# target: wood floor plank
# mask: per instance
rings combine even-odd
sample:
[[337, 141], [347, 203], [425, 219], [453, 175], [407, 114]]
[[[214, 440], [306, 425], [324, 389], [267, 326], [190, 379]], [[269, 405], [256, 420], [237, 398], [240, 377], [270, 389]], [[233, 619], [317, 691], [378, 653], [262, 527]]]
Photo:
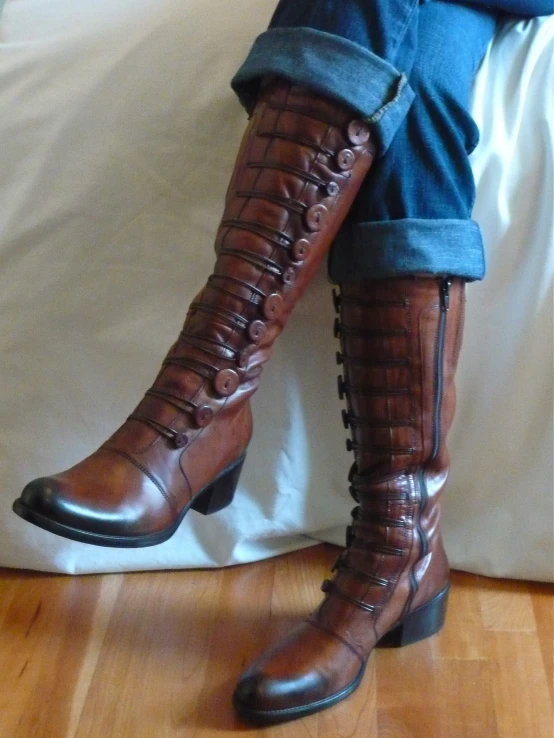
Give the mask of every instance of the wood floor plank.
[[0, 630], [3, 626], [4, 620], [12, 604], [13, 599], [20, 587], [23, 580], [30, 577], [24, 572], [19, 572], [0, 569]]
[[12, 738], [28, 738], [32, 736], [67, 735], [71, 721], [73, 693], [87, 647], [92, 617], [100, 586], [100, 577], [78, 579], [40, 575], [22, 579], [18, 592], [5, 616], [2, 627], [2, 645], [0, 663], [0, 735]]
[[486, 630], [521, 632], [535, 632], [536, 626], [532, 600], [526, 583], [486, 578], [481, 578], [478, 588], [478, 595], [483, 625]]
[[501, 738], [550, 738], [553, 734], [552, 703], [547, 685], [540, 646], [534, 633], [502, 632], [491, 632], [486, 635], [490, 651], [490, 680], [492, 685], [496, 718]]
[[492, 687], [489, 677], [489, 662], [481, 659], [475, 661], [468, 660], [450, 661], [435, 672], [436, 691], [432, 697], [436, 705], [438, 731], [436, 735], [442, 738], [499, 738], [500, 736], [494, 710], [494, 700]]
[[434, 671], [433, 650], [430, 639], [427, 640], [401, 649], [384, 649], [376, 651], [371, 657], [376, 659], [377, 687], [378, 732], [379, 738], [439, 738], [435, 699], [428, 699], [434, 692]]
[[535, 618], [536, 630], [539, 639], [539, 643], [542, 654], [544, 667], [551, 699], [554, 704], [554, 587], [549, 584], [532, 583], [528, 585], [531, 593]]
[[482, 658], [474, 659], [434, 658], [434, 653], [442, 653], [436, 644], [443, 636], [439, 634], [425, 641], [401, 649], [377, 652], [379, 729], [379, 738], [500, 738], [497, 731], [492, 690], [488, 681], [488, 662]]
[[377, 653], [379, 729], [379, 738], [500, 738], [497, 731], [492, 690], [488, 681], [488, 662], [483, 660], [433, 660], [430, 640], [385, 654], [382, 650]]
[[480, 584], [480, 580], [476, 575], [456, 571], [452, 571], [452, 585], [449, 594], [446, 622], [439, 638], [432, 639], [433, 659], [477, 660], [488, 658], [486, 647], [482, 637], [483, 633], [483, 625], [478, 594]]
[[158, 572], [154, 574], [127, 574], [119, 593], [90, 686], [87, 700], [76, 731], [76, 738], [120, 738], [150, 736], [183, 736], [191, 726], [191, 700], [194, 705], [200, 700], [205, 671], [209, 666], [209, 643], [216, 614], [223, 571], [214, 571], [208, 576], [201, 572]]
[[124, 579], [124, 575], [107, 575], [100, 578], [100, 589], [92, 620], [88, 639], [73, 692], [72, 704], [67, 733], [67, 738], [74, 738], [88, 694], [90, 686], [102, 648], [105, 636], [116, 601]]

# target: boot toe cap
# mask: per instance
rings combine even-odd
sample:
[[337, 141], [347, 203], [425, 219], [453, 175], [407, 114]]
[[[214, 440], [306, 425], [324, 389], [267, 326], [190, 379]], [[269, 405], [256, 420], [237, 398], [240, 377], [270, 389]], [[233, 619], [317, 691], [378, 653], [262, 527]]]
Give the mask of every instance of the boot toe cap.
[[18, 501], [27, 509], [42, 515], [49, 516], [56, 513], [59, 506], [60, 498], [56, 483], [53, 479], [47, 478], [41, 478], [33, 480], [25, 486]]
[[292, 677], [273, 677], [260, 672], [251, 672], [243, 675], [236, 687], [234, 694], [234, 704], [240, 714], [251, 722], [277, 722], [281, 719], [291, 719], [296, 716], [300, 717], [305, 714], [311, 703], [317, 701], [321, 696], [321, 678], [315, 673]]
[[13, 505], [13, 511], [26, 521], [57, 535], [81, 542], [112, 547], [139, 547], [157, 545], [171, 536], [178, 526], [186, 508], [169, 498], [160, 482], [130, 457], [102, 448], [71, 468], [30, 482]]
[[95, 533], [99, 530], [109, 530], [117, 534], [122, 527], [123, 520], [119, 511], [97, 508], [93, 503], [95, 496], [91, 494], [90, 501], [79, 499], [72, 491], [70, 486], [66, 490], [62, 481], [58, 481], [55, 477], [42, 477], [34, 480], [25, 486], [19, 499], [14, 502], [13, 509], [22, 518], [49, 531], [68, 537], [74, 537], [73, 532]]

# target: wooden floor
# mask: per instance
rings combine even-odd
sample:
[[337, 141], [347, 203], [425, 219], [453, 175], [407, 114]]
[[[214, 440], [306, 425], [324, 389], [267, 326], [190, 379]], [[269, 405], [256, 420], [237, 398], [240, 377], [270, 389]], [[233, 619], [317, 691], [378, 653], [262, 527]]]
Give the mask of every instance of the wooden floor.
[[549, 586], [486, 579], [455, 572], [447, 624], [440, 635], [404, 649], [381, 650], [374, 654], [362, 685], [350, 699], [323, 713], [278, 727], [254, 730], [238, 721], [229, 703], [236, 676], [255, 655], [319, 601], [319, 584], [338, 551], [331, 546], [318, 547], [257, 564], [214, 571], [189, 571], [72, 577], [0, 570], [0, 738], [191, 738], [262, 735], [269, 738], [553, 738], [552, 709], [553, 663], [553, 589]]

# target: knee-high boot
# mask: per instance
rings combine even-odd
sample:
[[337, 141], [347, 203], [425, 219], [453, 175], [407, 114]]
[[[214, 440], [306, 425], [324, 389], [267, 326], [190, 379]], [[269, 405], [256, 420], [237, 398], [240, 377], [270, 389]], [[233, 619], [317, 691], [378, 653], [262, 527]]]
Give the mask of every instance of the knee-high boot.
[[373, 159], [374, 147], [369, 127], [346, 106], [276, 77], [263, 86], [246, 131], [228, 189], [223, 217], [217, 233], [215, 268], [206, 285], [191, 304], [182, 332], [171, 348], [154, 383], [129, 418], [101, 448], [69, 470], [30, 482], [14, 505], [15, 512], [28, 521], [57, 534], [80, 541], [109, 546], [132, 547], [158, 544], [171, 536], [190, 507], [207, 515], [227, 505], [232, 499], [252, 430], [249, 399], [258, 386], [260, 373], [295, 304], [319, 266], [352, 203]]
[[449, 583], [449, 568], [440, 533], [440, 494], [447, 479], [448, 465], [446, 438], [453, 417], [455, 402], [454, 374], [461, 342], [464, 311], [464, 285], [459, 279], [410, 277], [343, 284], [335, 302], [339, 314], [334, 329], [342, 344], [336, 359], [345, 373], [339, 377], [339, 393], [348, 402], [342, 418], [352, 437], [346, 443], [355, 460], [350, 473], [350, 491], [357, 504], [347, 534], [347, 547], [335, 564], [333, 578], [323, 583], [324, 600], [315, 612], [247, 670], [238, 683], [234, 697], [235, 707], [248, 720], [267, 724], [300, 717], [327, 708], [351, 694], [359, 684], [372, 649], [378, 644], [405, 645], [436, 633], [444, 621]]

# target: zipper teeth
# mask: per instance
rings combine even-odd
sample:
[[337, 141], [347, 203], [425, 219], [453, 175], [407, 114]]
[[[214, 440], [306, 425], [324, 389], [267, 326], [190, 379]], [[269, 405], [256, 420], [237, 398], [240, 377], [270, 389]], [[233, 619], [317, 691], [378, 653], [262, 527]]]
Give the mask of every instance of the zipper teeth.
[[[437, 456], [440, 445], [440, 417], [442, 405], [444, 349], [447, 316], [449, 308], [449, 301], [451, 280], [445, 279], [440, 282], [440, 315], [435, 354], [435, 385], [433, 427], [433, 447], [431, 460]], [[429, 543], [421, 524], [421, 514], [427, 505], [428, 497], [424, 469], [420, 469], [417, 475], [417, 480], [421, 495], [420, 510], [416, 525], [416, 529], [420, 542], [420, 549], [419, 562], [425, 557], [429, 550]], [[414, 597], [418, 589], [418, 585], [413, 568], [409, 576], [411, 593], [404, 609], [403, 615], [408, 612]]]
[[436, 353], [435, 380], [434, 415], [433, 420], [433, 447], [431, 459], [435, 459], [439, 451], [440, 441], [440, 417], [442, 406], [443, 372], [444, 354], [444, 348], [448, 308], [449, 292], [451, 283], [448, 279], [441, 282], [440, 289], [441, 298], [439, 327], [438, 331]]
[[428, 541], [421, 524], [421, 513], [424, 509], [427, 503], [428, 495], [423, 471], [421, 470], [418, 474], [418, 482], [421, 495], [420, 508], [421, 508], [416, 527], [420, 540], [420, 545], [421, 549], [419, 558], [421, 559], [427, 555], [429, 547]]
[[[438, 454], [440, 446], [440, 419], [442, 407], [444, 351], [446, 327], [449, 305], [451, 281], [447, 279], [440, 282], [440, 315], [436, 346], [435, 371], [435, 389], [433, 423], [433, 447], [430, 459], [435, 459]], [[418, 475], [418, 479], [422, 497], [420, 504], [422, 513], [426, 505], [428, 497], [423, 468]], [[421, 557], [425, 556], [428, 550], [428, 543], [426, 535], [421, 527], [419, 517], [417, 527], [422, 549]]]

